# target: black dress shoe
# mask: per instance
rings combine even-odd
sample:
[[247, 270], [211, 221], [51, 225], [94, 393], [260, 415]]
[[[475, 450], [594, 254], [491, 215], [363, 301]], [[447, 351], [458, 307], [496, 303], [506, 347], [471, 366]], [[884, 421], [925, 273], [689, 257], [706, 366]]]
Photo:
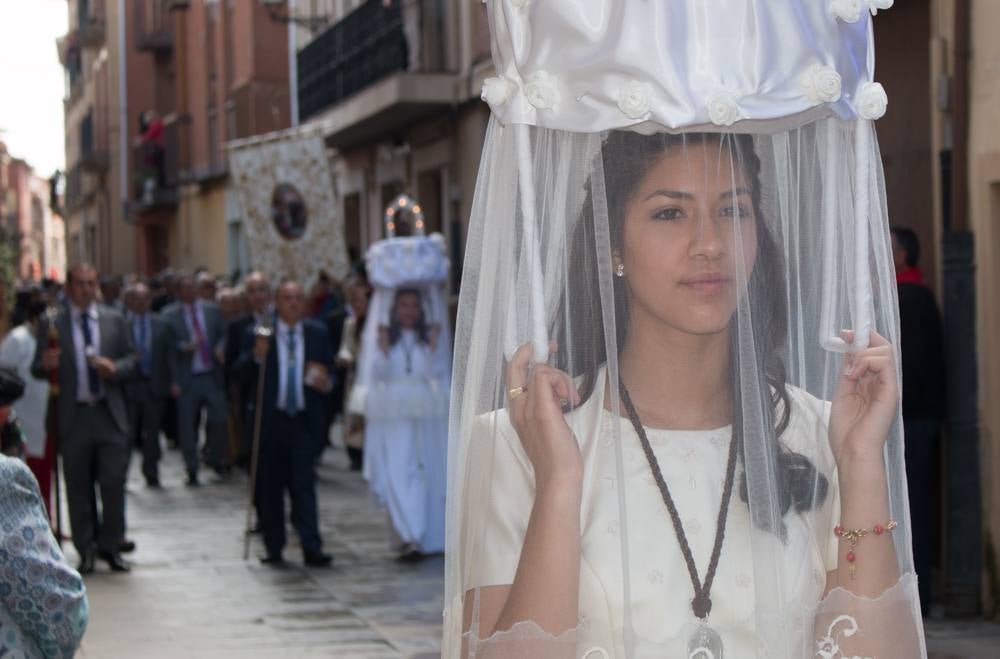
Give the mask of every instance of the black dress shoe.
[[117, 550], [121, 553], [131, 553], [135, 551], [136, 547], [136, 542], [129, 540], [123, 540], [119, 546]]
[[78, 568], [79, 575], [85, 575], [93, 573], [95, 569], [95, 556], [93, 552], [82, 555]]
[[306, 553], [304, 556], [304, 565], [311, 567], [329, 567], [333, 561], [333, 556], [322, 552], [316, 552], [314, 553]]
[[396, 560], [401, 563], [417, 563], [423, 560], [425, 556], [414, 543], [406, 543], [402, 547]]
[[188, 472], [187, 480], [186, 481], [186, 485], [190, 487], [196, 487], [201, 486], [196, 472]]
[[109, 565], [110, 569], [114, 572], [128, 572], [131, 570], [131, 566], [118, 552], [104, 551], [98, 551], [98, 557]]
[[152, 479], [147, 479], [146, 483], [148, 488], [157, 489], [163, 488], [158, 478]]
[[274, 567], [280, 567], [285, 565], [284, 559], [281, 553], [269, 553], [271, 552], [259, 556], [259, 559], [262, 564]]

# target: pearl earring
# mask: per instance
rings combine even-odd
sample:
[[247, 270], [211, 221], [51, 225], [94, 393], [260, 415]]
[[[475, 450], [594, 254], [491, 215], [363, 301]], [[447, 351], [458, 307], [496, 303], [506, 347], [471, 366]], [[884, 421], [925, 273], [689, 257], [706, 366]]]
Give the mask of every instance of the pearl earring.
[[623, 263], [618, 263], [615, 269], [615, 276], [620, 278], [624, 277], [625, 269]]

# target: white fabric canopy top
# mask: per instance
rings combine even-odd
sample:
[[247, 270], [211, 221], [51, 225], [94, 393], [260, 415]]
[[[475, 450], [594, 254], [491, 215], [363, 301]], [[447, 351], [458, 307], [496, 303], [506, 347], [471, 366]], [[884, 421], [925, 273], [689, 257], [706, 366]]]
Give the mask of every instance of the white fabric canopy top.
[[871, 16], [889, 0], [721, 0], [707, 2], [489, 0], [497, 74], [483, 90], [495, 113], [485, 143], [471, 220], [456, 332], [450, 422], [444, 657], [651, 659], [926, 657], [911, 555], [899, 401], [898, 315], [881, 166], [872, 120], [884, 113], [886, 97], [873, 79]]

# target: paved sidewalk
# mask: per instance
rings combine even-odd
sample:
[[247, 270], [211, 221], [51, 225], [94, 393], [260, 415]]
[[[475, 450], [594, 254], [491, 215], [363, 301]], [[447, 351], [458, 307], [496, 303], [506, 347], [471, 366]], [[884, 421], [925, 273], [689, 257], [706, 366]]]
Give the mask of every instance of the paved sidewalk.
[[925, 633], [928, 647], [929, 659], [997, 659], [1000, 655], [1000, 624], [978, 620], [930, 620], [925, 622]]
[[[304, 569], [293, 531], [286, 552], [289, 568], [277, 570], [260, 566], [255, 557], [261, 546], [255, 537], [249, 562], [242, 561], [242, 532], [245, 516], [246, 481], [241, 475], [193, 489], [184, 487], [180, 456], [172, 450], [165, 455], [162, 490], [146, 489], [135, 464], [129, 486], [129, 536], [138, 543], [131, 575], [110, 574], [99, 562], [99, 572], [87, 579], [92, 617], [80, 656], [86, 659], [293, 659], [297, 657], [335, 657], [339, 659], [430, 659], [438, 656], [443, 604], [443, 559], [438, 557], [415, 566], [397, 565], [390, 550], [385, 516], [371, 507], [359, 475], [347, 471], [339, 451], [329, 451], [320, 472], [319, 494], [322, 532], [336, 563], [332, 570]], [[926, 627], [930, 659], [994, 659], [1000, 657], [1000, 625], [976, 621], [930, 621]], [[77, 558], [67, 543], [68, 558], [75, 564]]]
[[[86, 579], [92, 615], [80, 656], [89, 659], [187, 659], [333, 657], [340, 659], [393, 659], [438, 656], [443, 596], [443, 559], [438, 557], [412, 567], [394, 562], [384, 516], [370, 507], [361, 477], [344, 469], [338, 452], [331, 451], [320, 472], [319, 494], [322, 530], [327, 550], [336, 556], [333, 570], [303, 569], [294, 531], [285, 555], [290, 567], [278, 570], [259, 565], [256, 556], [261, 550], [258, 538], [254, 540], [250, 561], [242, 561], [242, 533], [245, 517], [246, 479], [239, 475], [222, 484], [209, 475], [201, 488], [184, 487], [179, 455], [172, 450], [165, 455], [162, 490], [147, 489], [133, 464], [128, 503], [129, 535], [138, 545], [131, 575], [112, 574], [99, 562], [98, 573]], [[77, 557], [69, 547], [68, 558], [75, 563]]]

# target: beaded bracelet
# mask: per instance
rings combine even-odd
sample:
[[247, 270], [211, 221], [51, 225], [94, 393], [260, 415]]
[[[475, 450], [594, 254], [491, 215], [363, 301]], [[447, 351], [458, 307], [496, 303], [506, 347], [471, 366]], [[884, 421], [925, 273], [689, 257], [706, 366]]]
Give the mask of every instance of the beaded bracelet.
[[856, 557], [853, 551], [861, 538], [871, 533], [877, 536], [881, 536], [885, 532], [894, 530], [899, 524], [894, 520], [889, 520], [884, 527], [879, 524], [875, 524], [870, 530], [865, 528], [857, 529], [844, 529], [839, 525], [834, 527], [834, 534], [839, 538], [846, 540], [850, 543], [850, 548], [845, 556], [850, 565], [850, 575], [853, 580], [855, 576], [855, 563]]

